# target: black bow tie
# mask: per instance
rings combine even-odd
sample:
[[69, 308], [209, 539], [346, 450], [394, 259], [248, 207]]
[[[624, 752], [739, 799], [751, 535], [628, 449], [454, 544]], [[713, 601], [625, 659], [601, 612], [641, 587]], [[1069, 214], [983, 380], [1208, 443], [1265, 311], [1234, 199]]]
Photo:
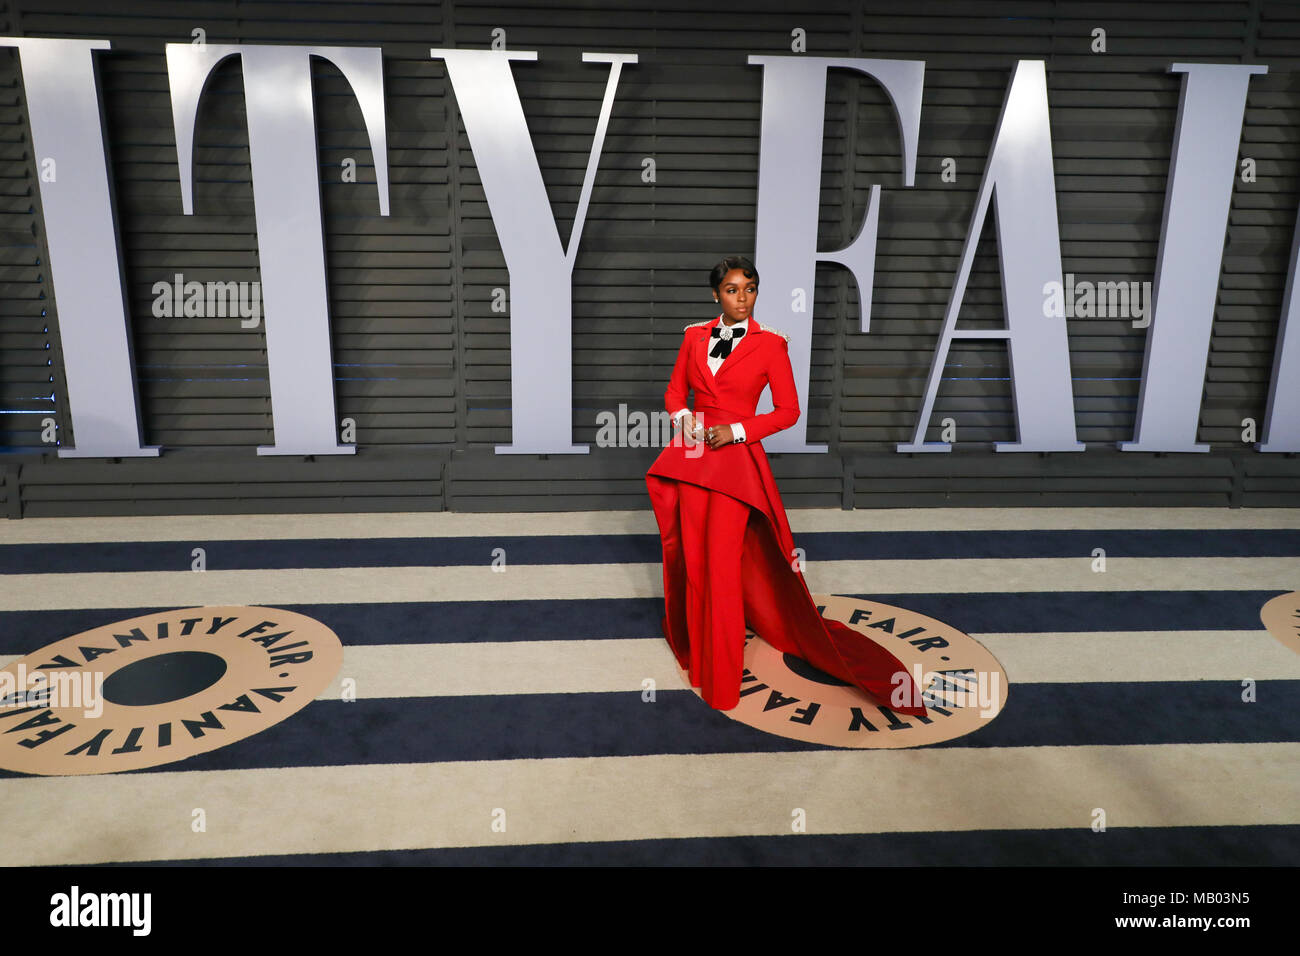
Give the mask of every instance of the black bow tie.
[[710, 353], [710, 357], [720, 357], [724, 359], [731, 353], [733, 347], [745, 333], [745, 329], [740, 328], [732, 329], [732, 337], [727, 339], [722, 338], [721, 333], [723, 326], [719, 325], [712, 329], [711, 337], [718, 340]]

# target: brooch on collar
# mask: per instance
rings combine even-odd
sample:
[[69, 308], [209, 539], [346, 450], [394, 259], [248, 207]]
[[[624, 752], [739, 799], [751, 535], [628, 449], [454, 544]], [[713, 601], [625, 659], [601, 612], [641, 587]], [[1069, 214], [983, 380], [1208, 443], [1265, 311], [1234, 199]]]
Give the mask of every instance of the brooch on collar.
[[[772, 333], [781, 336], [788, 344], [790, 340], [788, 334], [775, 328], [765, 324], [760, 324], [758, 330]], [[684, 332], [691, 328], [705, 326], [710, 324], [715, 320], [711, 319], [689, 324], [682, 328]]]

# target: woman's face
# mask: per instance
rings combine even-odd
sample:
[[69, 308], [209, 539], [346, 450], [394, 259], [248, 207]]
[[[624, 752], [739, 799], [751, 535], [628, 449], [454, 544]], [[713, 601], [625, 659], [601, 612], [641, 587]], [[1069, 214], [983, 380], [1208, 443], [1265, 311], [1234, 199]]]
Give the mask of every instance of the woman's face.
[[757, 285], [754, 279], [746, 277], [742, 269], [733, 269], [725, 275], [716, 292], [717, 300], [722, 308], [723, 321], [728, 325], [744, 320], [751, 314], [757, 297]]

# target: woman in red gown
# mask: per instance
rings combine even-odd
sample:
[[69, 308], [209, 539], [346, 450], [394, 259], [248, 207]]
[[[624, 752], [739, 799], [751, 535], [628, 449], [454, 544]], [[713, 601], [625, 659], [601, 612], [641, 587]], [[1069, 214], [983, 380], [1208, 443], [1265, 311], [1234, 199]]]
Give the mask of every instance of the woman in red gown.
[[[649, 469], [646, 479], [662, 542], [665, 612], [661, 627], [678, 661], [710, 706], [727, 711], [739, 703], [746, 624], [777, 650], [796, 655], [821, 670], [859, 687], [869, 696], [903, 714], [925, 715], [918, 693], [904, 666], [888, 651], [854, 629], [820, 615], [800, 571], [786, 514], [760, 440], [795, 423], [801, 412], [788, 354], [788, 336], [759, 324], [752, 314], [760, 278], [750, 259], [727, 256], [711, 271], [710, 284], [723, 313], [713, 320], [687, 326], [665, 397], [666, 408], [681, 430]], [[759, 395], [770, 384], [774, 411], [755, 415]], [[693, 412], [687, 405], [688, 388], [696, 393]]]

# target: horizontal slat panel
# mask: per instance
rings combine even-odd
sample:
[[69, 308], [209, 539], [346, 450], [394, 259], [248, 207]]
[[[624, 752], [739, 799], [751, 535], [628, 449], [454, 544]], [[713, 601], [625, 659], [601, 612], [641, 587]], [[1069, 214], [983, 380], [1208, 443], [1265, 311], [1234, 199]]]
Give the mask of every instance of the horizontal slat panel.
[[[444, 64], [427, 57], [430, 46], [485, 48], [500, 27], [510, 49], [538, 49], [539, 61], [512, 66], [560, 237], [568, 237], [607, 72], [580, 59], [582, 50], [634, 50], [641, 60], [623, 73], [573, 274], [573, 441], [592, 445], [601, 410], [657, 411], [684, 325], [710, 316], [703, 274], [721, 253], [752, 250], [763, 73], [745, 62], [746, 53], [789, 53], [792, 28], [807, 30], [809, 55], [915, 57], [927, 61], [916, 184], [902, 189], [899, 135], [892, 109], [876, 83], [842, 70], [828, 75], [819, 247], [842, 248], [856, 233], [872, 183], [884, 184], [870, 333], [858, 332], [859, 293], [842, 270], [823, 264], [813, 295], [812, 379], [805, 407], [810, 442], [830, 445], [830, 455], [773, 458], [778, 469], [813, 461], [794, 498], [840, 502], [846, 458], [855, 502], [868, 506], [910, 494], [941, 504], [915, 483], [928, 474], [992, 504], [998, 477], [1070, 503], [1127, 494], [1164, 504], [1229, 494], [1238, 505], [1300, 481], [1298, 460], [1262, 455], [1240, 441], [1243, 419], [1262, 423], [1300, 188], [1299, 8], [1280, 2], [1020, 2], [836, 0], [813, 9], [779, 0], [757, 0], [722, 44], [689, 0], [549, 3], [194, 3], [13, 0], [0, 9], [22, 35], [104, 37], [115, 45], [99, 62], [146, 443], [167, 445], [169, 454], [131, 466], [149, 469], [173, 508], [230, 505], [208, 479], [178, 464], [188, 451], [240, 466], [273, 434], [264, 328], [240, 329], [238, 318], [154, 317], [155, 283], [259, 281], [258, 256], [240, 65], [224, 63], [205, 91], [196, 138], [195, 216], [182, 216], [163, 47], [202, 25], [210, 42], [316, 43], [383, 47], [392, 215], [378, 216], [373, 155], [355, 97], [332, 64], [313, 63], [338, 418], [356, 420], [360, 462], [380, 452], [378, 471], [349, 479], [342, 464], [317, 460], [299, 480], [360, 494], [407, 496], [397, 462], [458, 450], [456, 508], [643, 507], [643, 452], [596, 448], [565, 466], [583, 490], [529, 491], [554, 480], [537, 457], [491, 454], [510, 439], [510, 318], [492, 305], [510, 281]], [[1268, 62], [1271, 72], [1250, 80], [1240, 154], [1256, 161], [1256, 181], [1235, 184], [1198, 438], [1216, 446], [1210, 455], [1124, 457], [1114, 446], [1133, 437], [1146, 333], [1126, 319], [1068, 319], [1077, 431], [1087, 453], [1044, 458], [993, 453], [990, 443], [1016, 439], [1007, 353], [999, 343], [955, 343], [927, 430], [933, 441], [945, 416], [957, 421], [961, 455], [897, 456], [892, 445], [910, 439], [1011, 67], [1021, 57], [1046, 59], [1064, 272], [1086, 281], [1152, 281], [1180, 88], [1171, 61]], [[56, 471], [85, 463], [32, 459], [47, 415], [71, 440], [58, 330], [16, 54], [0, 50], [0, 447], [27, 449], [36, 510], [60, 507], [38, 493]], [[991, 219], [983, 227], [959, 327], [1002, 327], [1001, 275]], [[100, 472], [107, 509], [129, 508], [112, 470]], [[1090, 52], [1093, 27], [1106, 27], [1107, 53]], [[341, 161], [356, 160], [357, 183], [342, 182]], [[940, 180], [944, 159], [957, 160], [957, 182]], [[643, 158], [656, 159], [656, 182], [641, 181]], [[272, 498], [325, 506], [314, 494]]]

